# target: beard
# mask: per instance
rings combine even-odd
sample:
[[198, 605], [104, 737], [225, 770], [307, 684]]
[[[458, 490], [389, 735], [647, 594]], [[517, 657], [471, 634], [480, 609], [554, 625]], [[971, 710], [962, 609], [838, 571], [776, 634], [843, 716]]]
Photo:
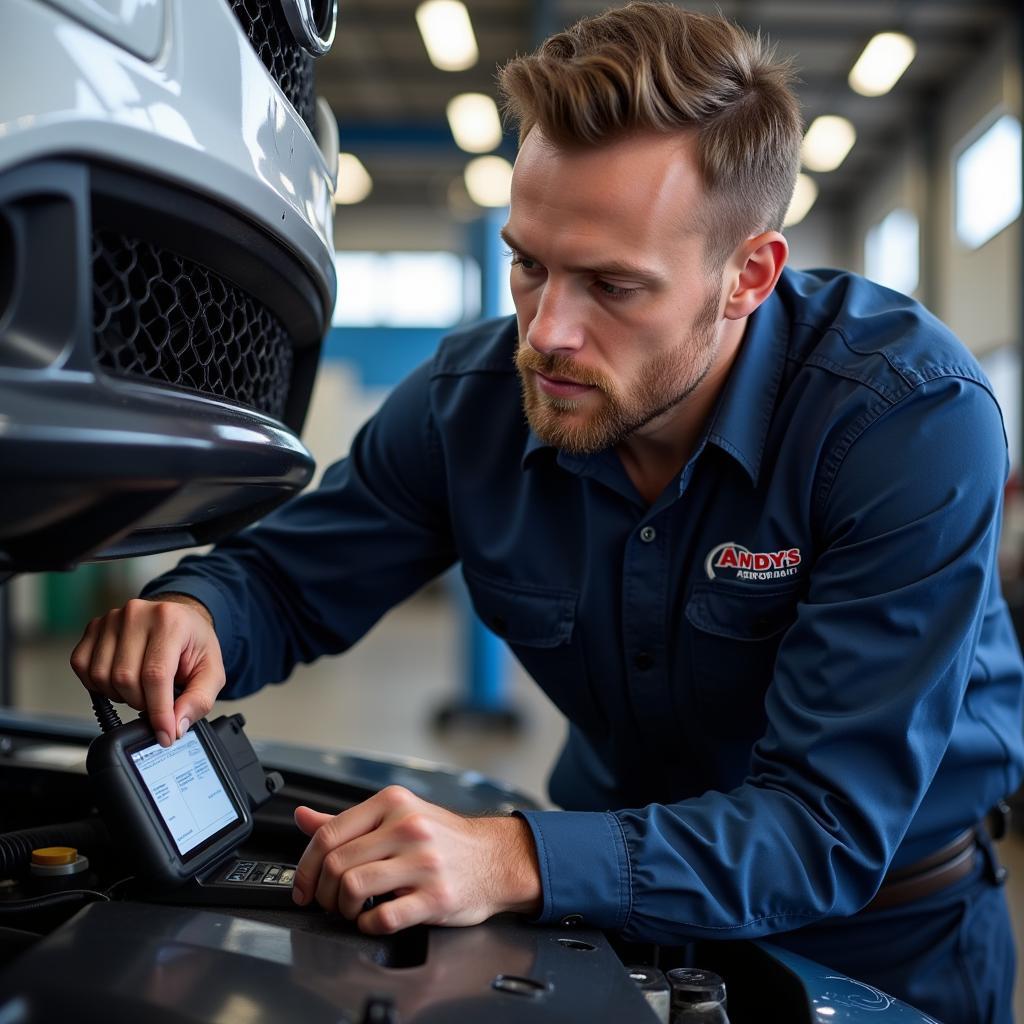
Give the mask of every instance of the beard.
[[[642, 365], [636, 380], [621, 389], [604, 373], [578, 365], [574, 358], [553, 354], [542, 354], [521, 341], [515, 357], [528, 424], [542, 441], [574, 454], [592, 454], [619, 444], [635, 432], [680, 404], [700, 385], [710, 371], [716, 349], [719, 299], [717, 289], [712, 289], [699, 309], [685, 341], [669, 351], [661, 353]], [[590, 386], [597, 390], [578, 399], [550, 397], [539, 390], [533, 372]], [[586, 406], [596, 400], [599, 404], [591, 412], [585, 412]]]

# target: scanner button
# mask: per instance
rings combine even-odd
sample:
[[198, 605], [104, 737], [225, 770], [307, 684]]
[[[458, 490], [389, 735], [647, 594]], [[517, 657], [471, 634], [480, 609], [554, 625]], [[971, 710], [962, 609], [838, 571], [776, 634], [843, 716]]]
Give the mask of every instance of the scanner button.
[[237, 863], [227, 879], [230, 882], [243, 882], [255, 865], [255, 862], [249, 861], [241, 861]]

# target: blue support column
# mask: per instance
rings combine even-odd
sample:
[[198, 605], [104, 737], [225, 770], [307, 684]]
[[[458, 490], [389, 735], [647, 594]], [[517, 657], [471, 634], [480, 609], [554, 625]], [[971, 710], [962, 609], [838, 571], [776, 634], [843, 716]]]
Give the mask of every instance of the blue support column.
[[[461, 694], [438, 711], [435, 724], [442, 729], [461, 722], [489, 729], [513, 731], [520, 727], [522, 718], [511, 704], [508, 694], [508, 671], [509, 655], [505, 644], [483, 625], [473, 610], [462, 579], [452, 574], [452, 583], [458, 594], [463, 648]], [[470, 227], [470, 251], [481, 267], [481, 308], [484, 319], [505, 313], [503, 297], [507, 288], [507, 268], [503, 244], [498, 233], [507, 218], [507, 209], [495, 209], [487, 212]]]

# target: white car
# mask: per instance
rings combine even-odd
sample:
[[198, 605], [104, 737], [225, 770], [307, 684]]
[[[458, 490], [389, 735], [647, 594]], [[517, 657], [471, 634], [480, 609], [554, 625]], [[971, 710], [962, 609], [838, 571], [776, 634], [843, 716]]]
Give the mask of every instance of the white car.
[[337, 0], [4, 0], [0, 5], [0, 416], [0, 471], [8, 499], [0, 524], [0, 571], [68, 567], [80, 559], [131, 554], [215, 540], [262, 514], [305, 485], [313, 463], [298, 439], [334, 299], [332, 200], [338, 149], [335, 118], [313, 91], [313, 60], [333, 42]]

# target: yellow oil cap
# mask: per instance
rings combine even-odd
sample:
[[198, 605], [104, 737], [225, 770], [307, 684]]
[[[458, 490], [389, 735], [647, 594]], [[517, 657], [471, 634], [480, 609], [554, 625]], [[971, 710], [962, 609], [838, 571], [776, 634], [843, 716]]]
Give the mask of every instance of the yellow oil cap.
[[32, 864], [40, 866], [62, 866], [75, 864], [78, 857], [77, 848], [61, 846], [53, 846], [51, 847], [37, 848], [32, 851]]

